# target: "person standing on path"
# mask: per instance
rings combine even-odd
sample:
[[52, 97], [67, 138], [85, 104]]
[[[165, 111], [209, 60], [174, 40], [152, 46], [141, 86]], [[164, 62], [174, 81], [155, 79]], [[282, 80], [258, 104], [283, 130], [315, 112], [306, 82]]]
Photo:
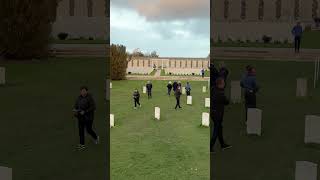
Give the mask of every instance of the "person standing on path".
[[295, 53], [299, 53], [300, 51], [301, 40], [303, 32], [303, 29], [300, 22], [296, 22], [298, 23], [293, 27], [292, 32], [293, 37], [294, 35], [294, 41]]

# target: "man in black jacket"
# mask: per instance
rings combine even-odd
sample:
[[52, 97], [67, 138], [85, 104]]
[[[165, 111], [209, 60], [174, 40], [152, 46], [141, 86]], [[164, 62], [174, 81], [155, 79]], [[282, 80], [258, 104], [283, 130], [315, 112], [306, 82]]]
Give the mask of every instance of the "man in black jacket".
[[212, 108], [210, 112], [210, 115], [213, 120], [214, 125], [213, 129], [211, 125], [211, 130], [213, 130], [213, 134], [210, 143], [210, 152], [214, 152], [214, 146], [217, 138], [218, 138], [221, 146], [222, 150], [224, 150], [231, 147], [231, 146], [225, 143], [223, 136], [223, 125], [222, 127], [224, 112], [224, 106], [228, 105], [229, 101], [226, 97], [224, 93], [224, 88], [225, 84], [223, 78], [218, 78], [216, 81], [216, 87], [213, 94], [212, 101]]
[[149, 98], [147, 99], [152, 98], [152, 87], [153, 87], [151, 82], [149, 80], [148, 83], [147, 82], [146, 86], [148, 97]]
[[178, 86], [175, 92], [176, 102], [175, 110], [176, 108], [177, 110], [177, 107], [181, 108], [180, 103], [180, 97], [182, 93], [181, 92], [181, 88], [182, 87]]
[[99, 138], [93, 130], [92, 128], [93, 124], [94, 116], [94, 112], [96, 108], [95, 102], [91, 94], [88, 93], [88, 88], [84, 86], [80, 88], [80, 95], [77, 99], [74, 106], [74, 114], [76, 118], [77, 116], [78, 122], [79, 133], [80, 139], [80, 143], [78, 147], [80, 149], [84, 149], [85, 147], [85, 129], [87, 130], [88, 134], [90, 134], [93, 138], [96, 144], [100, 143], [99, 142]]
[[169, 97], [171, 95], [171, 91], [173, 87], [172, 84], [172, 82], [170, 80], [167, 86], [168, 92]]
[[177, 88], [178, 84], [176, 81], [174, 81], [173, 86], [173, 91], [175, 92]]

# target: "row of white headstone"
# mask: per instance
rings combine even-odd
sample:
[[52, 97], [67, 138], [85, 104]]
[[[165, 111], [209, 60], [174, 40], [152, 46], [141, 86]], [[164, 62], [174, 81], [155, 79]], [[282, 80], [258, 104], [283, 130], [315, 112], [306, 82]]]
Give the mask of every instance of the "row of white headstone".
[[[202, 114], [202, 118], [201, 122], [202, 126], [203, 126], [209, 127], [209, 113], [203, 112]], [[160, 120], [160, 109], [159, 107], [155, 107], [155, 109], [154, 116], [156, 120]], [[110, 114], [110, 128], [115, 127], [115, 118], [114, 114]]]
[[[202, 87], [202, 92], [205, 93], [207, 92], [207, 87], [205, 86]], [[143, 86], [143, 90], [142, 88], [144, 94], [146, 94], [147, 91], [146, 86]], [[186, 94], [186, 90], [185, 87], [182, 87], [182, 94]]]
[[0, 67], [0, 85], [5, 85], [6, 83], [6, 69], [4, 67]]

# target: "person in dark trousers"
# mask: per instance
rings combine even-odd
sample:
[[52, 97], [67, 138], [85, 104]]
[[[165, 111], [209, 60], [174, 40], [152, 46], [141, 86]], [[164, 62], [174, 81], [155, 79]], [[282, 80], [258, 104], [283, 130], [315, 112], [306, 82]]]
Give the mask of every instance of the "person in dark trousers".
[[140, 94], [138, 90], [136, 89], [135, 89], [133, 94], [134, 104], [134, 109], [137, 109], [137, 105], [139, 105], [139, 107], [141, 107], [140, 100]]
[[187, 96], [190, 96], [191, 94], [191, 86], [189, 82], [187, 82], [186, 87], [185, 86]]
[[219, 76], [219, 71], [218, 71], [213, 63], [211, 63], [210, 66], [210, 88], [213, 92], [215, 89], [216, 85], [216, 81]]
[[246, 116], [245, 117], [245, 121], [247, 121], [247, 114], [248, 108], [256, 108], [256, 93], [258, 92], [259, 88], [259, 87], [256, 80], [256, 71], [254, 67], [250, 66], [248, 66], [247, 69], [248, 70], [247, 75], [243, 77], [240, 83], [241, 87], [244, 89], [245, 103], [245, 112]]
[[75, 117], [77, 117], [78, 121], [79, 134], [80, 138], [80, 143], [78, 147], [80, 150], [85, 148], [85, 128], [87, 132], [87, 133], [91, 135], [95, 142], [95, 144], [99, 144], [99, 138], [92, 128], [94, 119], [94, 112], [96, 108], [95, 102], [91, 94], [88, 93], [88, 87], [84, 86], [80, 88], [80, 96], [78, 96], [73, 109]]
[[218, 74], [219, 72], [219, 77], [223, 78], [225, 83], [225, 88], [227, 84], [226, 81], [227, 83], [227, 78], [229, 74], [229, 72], [224, 63], [222, 62], [220, 65], [219, 71]]
[[182, 93], [181, 92], [181, 88], [182, 87], [178, 86], [175, 92], [176, 102], [175, 110], [176, 109], [178, 108], [176, 107], [182, 108], [180, 105], [180, 97]]
[[167, 86], [168, 92], [169, 97], [171, 95], [171, 91], [173, 87], [172, 82], [170, 80]]
[[292, 34], [294, 37], [295, 53], [299, 53], [300, 49], [301, 40], [303, 32], [303, 29], [300, 23], [301, 22], [297, 22], [297, 24], [293, 27], [292, 32]]
[[148, 97], [149, 98], [147, 99], [152, 98], [152, 87], [153, 87], [151, 82], [149, 80], [148, 83], [147, 82], [146, 86]]
[[173, 87], [173, 91], [175, 92], [178, 86], [178, 83], [175, 81], [174, 80]]
[[202, 78], [204, 78], [205, 72], [205, 70], [203, 68], [201, 71]]
[[212, 137], [210, 143], [210, 152], [214, 152], [214, 146], [217, 139], [219, 140], [222, 150], [224, 150], [231, 147], [231, 146], [225, 143], [223, 136], [223, 125], [222, 127], [225, 106], [229, 104], [229, 100], [227, 98], [224, 93], [224, 89], [225, 85], [224, 83], [224, 79], [220, 77], [216, 81], [216, 85], [212, 98], [213, 99], [212, 104], [212, 109], [210, 112], [210, 116], [212, 117], [214, 126], [213, 129], [211, 126], [211, 130], [213, 130], [212, 135]]

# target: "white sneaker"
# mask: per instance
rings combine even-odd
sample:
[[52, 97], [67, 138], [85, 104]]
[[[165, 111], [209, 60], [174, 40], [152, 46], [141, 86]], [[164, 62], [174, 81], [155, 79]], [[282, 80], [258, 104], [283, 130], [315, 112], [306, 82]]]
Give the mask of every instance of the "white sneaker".
[[140, 103], [139, 107], [141, 108], [142, 107]]

